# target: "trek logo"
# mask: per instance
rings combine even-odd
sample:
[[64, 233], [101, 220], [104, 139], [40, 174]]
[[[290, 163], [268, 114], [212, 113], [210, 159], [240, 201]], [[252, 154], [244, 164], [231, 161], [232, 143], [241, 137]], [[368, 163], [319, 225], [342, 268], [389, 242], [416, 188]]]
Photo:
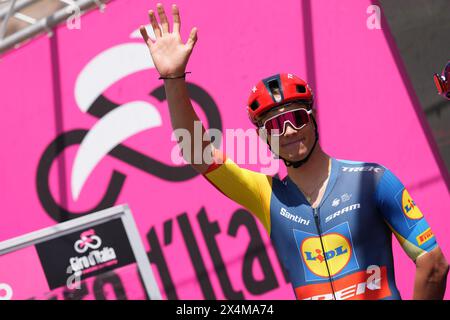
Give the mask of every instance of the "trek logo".
[[339, 300], [377, 300], [392, 296], [389, 287], [387, 275], [387, 270], [385, 266], [380, 267], [376, 265], [372, 265], [367, 268], [367, 270], [354, 273], [340, 279], [333, 281], [334, 293], [331, 290], [329, 283], [324, 283], [314, 284], [298, 287], [295, 289], [296, 295], [299, 300], [330, 300], [334, 299]]
[[361, 167], [342, 167], [342, 171], [345, 172], [359, 172], [372, 171], [377, 172], [377, 173], [382, 171], [382, 168], [373, 166], [363, 166]]
[[347, 222], [335, 227], [326, 232], [321, 236], [322, 242], [319, 236], [294, 229], [294, 235], [297, 245], [304, 267], [305, 277], [306, 281], [311, 281], [322, 280], [330, 276], [341, 275], [359, 268], [359, 266], [353, 248], [351, 236], [348, 224]]
[[288, 219], [297, 223], [302, 224], [307, 226], [310, 224], [310, 220], [307, 220], [296, 215], [289, 213], [285, 208], [281, 208], [280, 211], [280, 215]]
[[75, 242], [74, 247], [74, 248], [78, 253], [82, 253], [86, 252], [89, 248], [92, 249], [98, 249], [101, 245], [101, 239], [96, 234], [95, 236], [95, 231], [93, 228], [82, 233], [80, 237], [81, 239]]
[[13, 296], [13, 291], [10, 285], [9, 285], [5, 283], [0, 283], [0, 300], [11, 300]]
[[100, 237], [96, 235], [94, 228], [81, 233], [80, 240], [75, 241], [74, 248], [77, 253], [85, 253], [89, 249], [93, 250], [88, 255], [79, 257], [72, 257], [69, 259], [71, 270], [72, 272], [77, 273], [81, 272], [83, 274], [98, 270], [104, 267], [113, 265], [117, 263], [117, 257], [114, 248], [110, 247], [104, 247], [103, 249], [99, 250], [102, 242]]
[[360, 203], [357, 203], [343, 208], [326, 217], [325, 220], [326, 223], [330, 222], [330, 221], [339, 216], [347, 212], [354, 211], [352, 210], [360, 209], [361, 207]]

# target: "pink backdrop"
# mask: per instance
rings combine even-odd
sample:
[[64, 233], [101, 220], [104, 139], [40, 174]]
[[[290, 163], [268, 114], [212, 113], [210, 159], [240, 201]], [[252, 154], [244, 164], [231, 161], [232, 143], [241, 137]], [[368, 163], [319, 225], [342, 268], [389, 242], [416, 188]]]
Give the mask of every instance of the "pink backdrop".
[[[145, 170], [149, 157], [161, 164], [171, 167], [170, 153], [174, 145], [166, 102], [149, 94], [161, 85], [142, 40], [132, 34], [142, 24], [147, 24], [146, 11], [157, 4], [150, 1], [115, 0], [111, 2], [104, 13], [96, 11], [83, 15], [80, 30], [69, 30], [63, 23], [51, 39], [45, 35], [6, 55], [0, 62], [2, 157], [0, 193], [2, 206], [0, 241], [57, 223], [48, 213], [49, 196], [38, 182], [38, 174], [47, 163], [51, 196], [62, 207], [72, 212], [81, 212], [93, 209], [105, 194], [113, 171], [119, 172], [124, 180], [117, 198], [112, 197], [114, 204], [128, 203], [133, 213], [164, 298], [197, 299], [211, 298], [294, 299], [293, 291], [285, 279], [274, 251], [261, 225], [253, 226], [253, 221], [239, 211], [239, 206], [227, 199], [200, 176], [173, 182]], [[428, 220], [445, 254], [450, 250], [450, 243], [446, 225], [450, 204], [446, 182], [439, 168], [441, 161], [431, 145], [417, 100], [401, 66], [386, 23], [382, 22], [382, 30], [370, 30], [366, 27], [368, 0], [316, 0], [310, 6], [308, 1], [284, 1], [282, 6], [270, 0], [213, 2], [178, 0], [182, 15], [184, 40], [194, 24], [199, 30], [199, 40], [188, 66], [190, 82], [202, 88], [217, 104], [223, 128], [251, 128], [244, 107], [250, 89], [257, 79], [279, 72], [292, 72], [312, 82], [317, 97], [322, 146], [331, 155], [338, 158], [379, 162], [390, 168], [404, 183]], [[415, 266], [394, 242], [396, 274], [402, 298], [411, 299]], [[99, 94], [120, 106], [100, 119], [86, 112]], [[44, 152], [59, 134], [70, 144], [57, 158]], [[259, 233], [266, 249], [252, 250]], [[99, 150], [107, 151], [121, 143], [113, 152], [103, 157]], [[83, 171], [89, 164], [93, 165], [91, 171]], [[244, 166], [256, 170], [259, 166]]]

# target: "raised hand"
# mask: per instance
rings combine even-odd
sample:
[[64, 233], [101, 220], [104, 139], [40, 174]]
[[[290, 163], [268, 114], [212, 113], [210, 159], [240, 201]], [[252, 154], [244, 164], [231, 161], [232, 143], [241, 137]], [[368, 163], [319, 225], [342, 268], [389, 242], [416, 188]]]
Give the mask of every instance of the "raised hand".
[[186, 43], [183, 44], [180, 33], [181, 21], [178, 7], [172, 4], [173, 25], [173, 29], [171, 33], [169, 27], [169, 23], [162, 4], [158, 3], [157, 8], [159, 19], [161, 23], [161, 27], [159, 26], [153, 10], [149, 10], [149, 16], [153, 31], [157, 40], [153, 42], [148, 35], [144, 26], [140, 26], [140, 32], [149, 49], [155, 66], [159, 73], [163, 77], [174, 77], [183, 75], [190, 56], [197, 40], [197, 28], [192, 28], [189, 38]]

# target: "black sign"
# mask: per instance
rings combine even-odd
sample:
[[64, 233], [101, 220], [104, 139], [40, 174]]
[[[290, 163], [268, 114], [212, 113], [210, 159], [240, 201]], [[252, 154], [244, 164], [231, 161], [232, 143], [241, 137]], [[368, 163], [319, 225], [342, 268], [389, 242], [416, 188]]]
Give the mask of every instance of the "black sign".
[[119, 218], [114, 220], [69, 234], [64, 236], [35, 245], [49, 285], [51, 290], [91, 277], [136, 262], [122, 222]]

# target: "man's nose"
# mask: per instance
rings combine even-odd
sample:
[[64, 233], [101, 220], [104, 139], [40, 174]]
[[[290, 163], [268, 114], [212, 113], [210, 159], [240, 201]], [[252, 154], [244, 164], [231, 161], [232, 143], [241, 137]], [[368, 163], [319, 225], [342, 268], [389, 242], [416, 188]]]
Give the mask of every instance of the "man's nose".
[[297, 133], [297, 130], [293, 127], [291, 123], [287, 121], [285, 124], [285, 129], [284, 136], [289, 136], [293, 135]]

